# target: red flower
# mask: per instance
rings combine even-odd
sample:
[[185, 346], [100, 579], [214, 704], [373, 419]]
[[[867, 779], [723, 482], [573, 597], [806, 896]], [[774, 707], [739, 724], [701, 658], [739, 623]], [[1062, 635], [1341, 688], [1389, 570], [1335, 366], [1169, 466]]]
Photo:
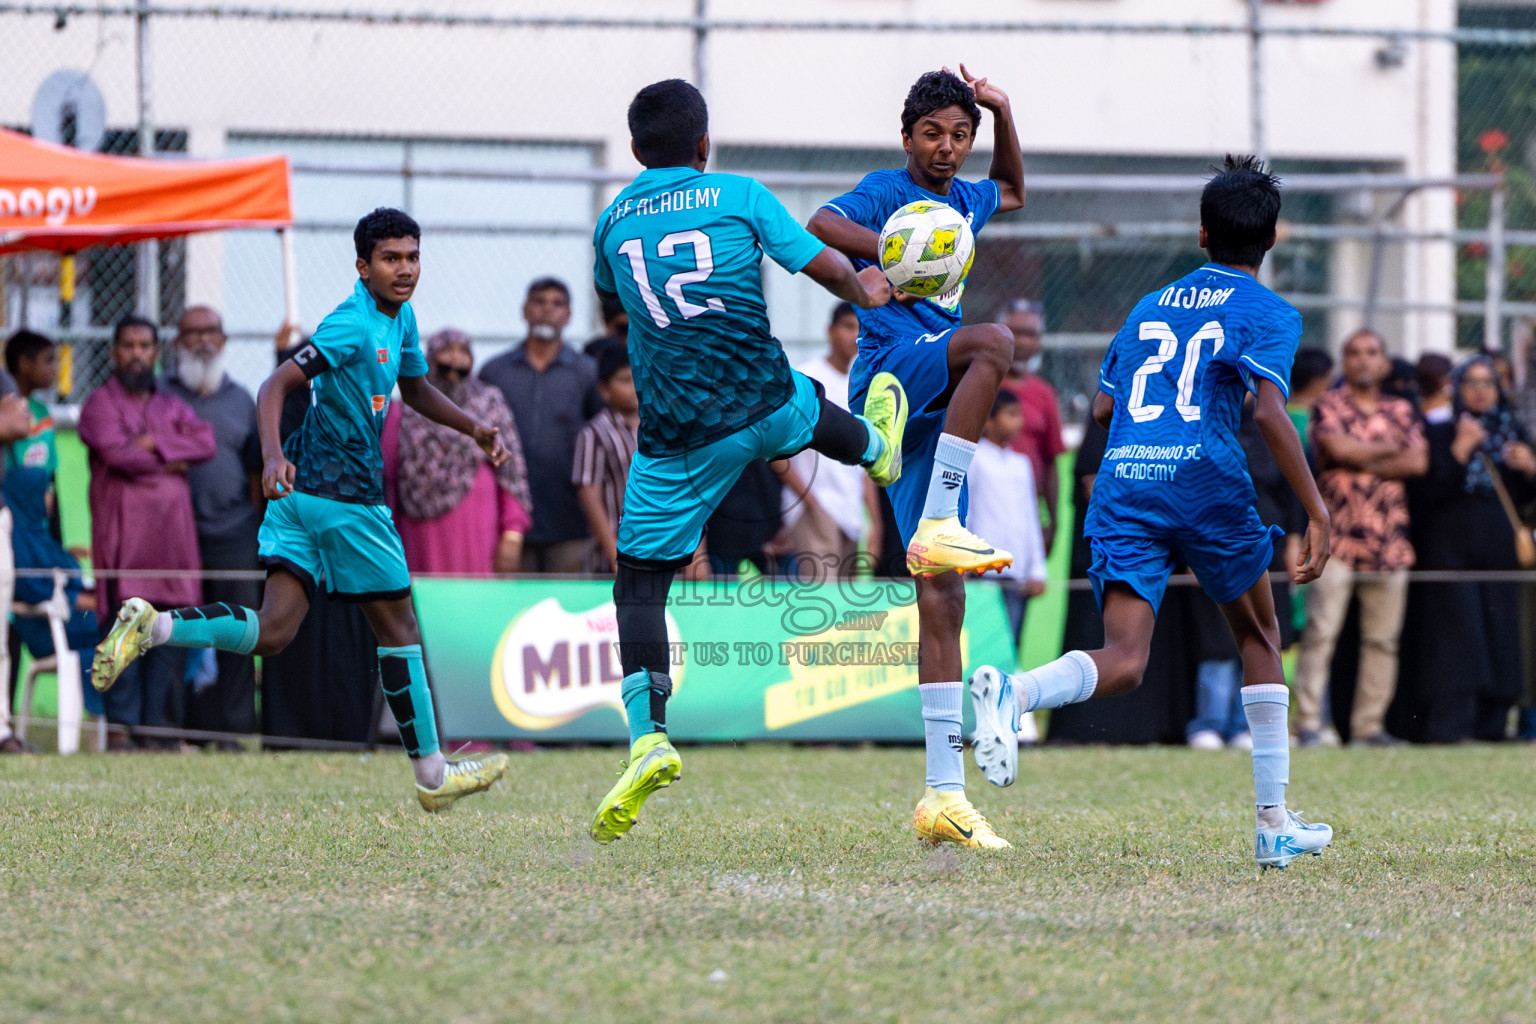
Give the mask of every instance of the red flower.
[[1486, 258], [1488, 252], [1487, 245], [1482, 242], [1470, 242], [1465, 245], [1464, 251], [1467, 257], [1471, 259], [1479, 259]]
[[1478, 137], [1478, 143], [1483, 152], [1490, 154], [1504, 150], [1509, 145], [1509, 135], [1500, 128], [1493, 128], [1484, 131]]

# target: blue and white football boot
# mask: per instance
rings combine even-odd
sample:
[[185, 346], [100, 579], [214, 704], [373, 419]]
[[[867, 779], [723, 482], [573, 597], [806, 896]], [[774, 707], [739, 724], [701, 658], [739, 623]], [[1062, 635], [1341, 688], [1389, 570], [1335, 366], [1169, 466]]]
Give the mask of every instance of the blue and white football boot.
[[1020, 717], [1012, 677], [992, 666], [983, 666], [971, 676], [969, 683], [976, 725], [973, 741], [973, 752], [976, 763], [988, 782], [1001, 788], [1012, 785], [1018, 774], [1018, 736]]
[[1262, 810], [1256, 829], [1255, 842], [1256, 858], [1261, 870], [1273, 867], [1283, 870], [1298, 856], [1309, 853], [1315, 856], [1321, 856], [1323, 849], [1331, 845], [1333, 834], [1332, 826], [1322, 823], [1309, 823], [1295, 812], [1282, 808], [1275, 808], [1284, 815], [1284, 825], [1277, 828], [1268, 827]]

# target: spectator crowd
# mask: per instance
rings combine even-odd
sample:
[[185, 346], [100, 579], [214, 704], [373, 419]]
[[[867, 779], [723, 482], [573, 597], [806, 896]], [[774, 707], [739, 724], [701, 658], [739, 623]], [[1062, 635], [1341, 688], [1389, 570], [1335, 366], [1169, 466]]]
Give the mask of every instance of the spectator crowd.
[[[1381, 335], [1362, 329], [1344, 341], [1338, 375], [1327, 353], [1303, 349], [1295, 361], [1289, 406], [1332, 517], [1332, 559], [1321, 578], [1295, 595], [1283, 574], [1294, 561], [1306, 520], [1251, 422], [1241, 432], [1262, 519], [1285, 530], [1273, 561], [1284, 642], [1295, 643], [1296, 742], [1374, 744], [1504, 739], [1518, 704], [1518, 736], [1536, 739], [1536, 587], [1495, 577], [1410, 579], [1410, 570], [1515, 570], [1536, 560], [1524, 517], [1536, 497], [1536, 453], [1529, 444], [1536, 380], [1517, 394], [1511, 364], [1499, 354], [1394, 362]], [[254, 398], [226, 372], [226, 339], [218, 310], [189, 307], [168, 339], [152, 322], [131, 316], [118, 323], [110, 345], [113, 374], [79, 409], [78, 433], [89, 455], [90, 550], [63, 547], [55, 489], [58, 458], [47, 397], [57, 376], [57, 352], [46, 337], [24, 330], [8, 339], [0, 382], [0, 535], [0, 603], [42, 604], [53, 585], [34, 569], [69, 569], [67, 640], [86, 664], [114, 608], [135, 595], [161, 607], [261, 603], [256, 540], [264, 509]], [[540, 278], [525, 293], [523, 339], [477, 368], [471, 337], [447, 326], [423, 341], [430, 382], [478, 420], [497, 426], [512, 458], [496, 468], [472, 441], [391, 402], [382, 435], [386, 492], [412, 574], [465, 576], [612, 573], [629, 463], [636, 452], [639, 412], [622, 308], [604, 309], [604, 332], [579, 347], [570, 342], [571, 292], [563, 280]], [[358, 610], [318, 596], [291, 650], [263, 663], [260, 703], [250, 656], [154, 647], [102, 698], [86, 689], [87, 708], [122, 726], [364, 740], [376, 726], [371, 635]], [[690, 575], [764, 574], [806, 580], [862, 574], [905, 575], [890, 504], [862, 471], [807, 453], [750, 467], [711, 517]], [[1014, 299], [996, 317], [1014, 336], [1014, 359], [988, 420], [969, 476], [971, 526], [1017, 555], [998, 583], [1011, 636], [1022, 637], [1030, 600], [1044, 592], [1061, 509], [1057, 465], [1065, 450], [1058, 395], [1039, 373], [1045, 312], [1037, 301]], [[1051, 738], [1068, 741], [1165, 740], [1175, 728], [1192, 747], [1245, 746], [1240, 662], [1217, 610], [1195, 587], [1179, 587], [1159, 627], [1149, 685], [1122, 701], [1060, 709]], [[797, 367], [846, 408], [860, 325], [846, 302], [831, 310], [823, 352]], [[27, 749], [9, 725], [20, 648], [39, 659], [55, 654], [46, 623], [17, 615], [0, 663], [0, 752]], [[1081, 521], [1103, 448], [1103, 431], [1089, 419], [1071, 474], [1077, 518], [1071, 574], [1087, 568]], [[1096, 646], [1091, 594], [1070, 592], [1066, 647]], [[117, 746], [185, 748], [151, 729], [113, 735]], [[308, 397], [300, 390], [284, 412], [284, 438], [300, 423]], [[285, 328], [278, 348], [290, 355], [304, 339]], [[76, 572], [87, 557], [100, 579]]]

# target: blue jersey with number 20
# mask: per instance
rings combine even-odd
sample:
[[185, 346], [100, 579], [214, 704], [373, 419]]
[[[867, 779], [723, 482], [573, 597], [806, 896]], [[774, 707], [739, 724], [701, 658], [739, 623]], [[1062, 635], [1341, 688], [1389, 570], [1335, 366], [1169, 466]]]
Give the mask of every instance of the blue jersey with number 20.
[[1098, 386], [1115, 404], [1105, 455], [1095, 482], [1084, 530], [1088, 537], [1212, 538], [1254, 522], [1254, 491], [1237, 435], [1244, 396], [1267, 378], [1288, 396], [1288, 382], [1301, 331], [1300, 313], [1250, 275], [1214, 263], [1207, 266], [1142, 299], [1114, 338], [1102, 364]]
[[647, 169], [601, 215], [594, 235], [596, 288], [618, 295], [629, 317], [628, 346], [640, 407], [639, 451], [654, 458], [684, 453], [748, 427], [786, 404], [794, 392], [789, 365], [779, 342], [771, 335], [762, 288], [761, 263], [764, 253], [790, 273], [798, 273], [824, 248], [761, 183], [747, 177], [673, 167]]

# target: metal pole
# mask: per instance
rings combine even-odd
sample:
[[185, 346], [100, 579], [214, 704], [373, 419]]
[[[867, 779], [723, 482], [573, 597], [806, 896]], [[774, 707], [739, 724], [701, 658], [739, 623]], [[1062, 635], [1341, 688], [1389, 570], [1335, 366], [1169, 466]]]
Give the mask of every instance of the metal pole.
[[292, 227], [286, 227], [279, 230], [284, 289], [285, 311], [284, 326], [299, 327], [299, 308], [297, 292], [297, 278]]
[[[1264, 67], [1262, 50], [1263, 32], [1261, 0], [1249, 0], [1250, 74], [1250, 142], [1254, 156], [1267, 168], [1269, 159], [1264, 112]], [[1271, 258], [1265, 260], [1259, 267], [1258, 280], [1267, 287], [1274, 287], [1274, 260], [1271, 252]]]
[[1487, 253], [1484, 340], [1484, 349], [1502, 351], [1502, 322], [1506, 277], [1505, 192], [1502, 185], [1491, 191], [1488, 233], [1489, 237]]
[[694, 31], [694, 83], [698, 90], [707, 97], [707, 71], [706, 67], [708, 36], [707, 17], [708, 0], [695, 0], [695, 13], [696, 23]]
[[[152, 105], [150, 19], [150, 0], [138, 0], [137, 5], [135, 41], [137, 58], [138, 156], [150, 158], [154, 156], [154, 126]], [[160, 321], [159, 297], [158, 244], [152, 239], [138, 244], [136, 256], [137, 313], [158, 325]]]
[[1263, 33], [1261, 0], [1249, 0], [1250, 72], [1250, 141], [1254, 155], [1262, 161], [1268, 163], [1268, 154], [1264, 115], [1264, 72], [1262, 54]]
[[19, 296], [19, 321], [17, 326], [21, 329], [29, 329], [31, 325], [30, 316], [30, 295], [33, 276], [32, 255], [29, 251], [18, 254], [17, 263], [19, 274], [20, 291]]
[[[1364, 326], [1375, 331], [1381, 297], [1382, 281], [1387, 240], [1385, 227], [1387, 222], [1396, 218], [1414, 191], [1410, 189], [1403, 192], [1384, 213], [1373, 214], [1371, 263], [1364, 316]], [[1371, 196], [1373, 204], [1375, 197]]]

